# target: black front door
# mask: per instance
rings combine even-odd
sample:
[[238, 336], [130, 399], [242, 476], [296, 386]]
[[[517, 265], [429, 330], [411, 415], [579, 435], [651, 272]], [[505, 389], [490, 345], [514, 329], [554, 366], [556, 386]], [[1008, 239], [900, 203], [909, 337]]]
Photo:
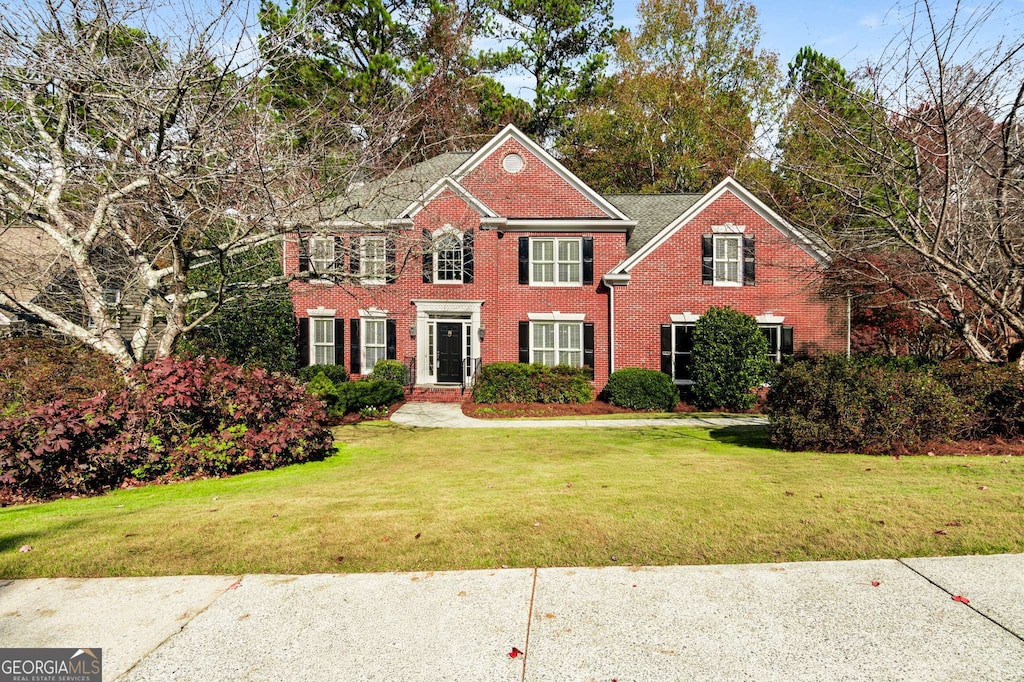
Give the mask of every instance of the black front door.
[[463, 343], [463, 323], [448, 323], [438, 322], [436, 326], [438, 338], [437, 351], [437, 383], [462, 383], [463, 377], [463, 357], [462, 353]]

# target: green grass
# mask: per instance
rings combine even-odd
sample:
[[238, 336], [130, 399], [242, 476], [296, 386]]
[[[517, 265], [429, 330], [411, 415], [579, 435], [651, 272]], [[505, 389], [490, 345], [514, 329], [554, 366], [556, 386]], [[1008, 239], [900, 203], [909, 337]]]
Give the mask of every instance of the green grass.
[[694, 412], [690, 413], [682, 412], [634, 412], [632, 413], [618, 413], [594, 415], [579, 415], [548, 417], [533, 417], [529, 419], [550, 420], [607, 420], [660, 419], [696, 419], [719, 418], [741, 418], [761, 415], [754, 415], [712, 412]]
[[94, 498], [61, 501], [0, 510], [0, 577], [341, 572], [578, 565], [691, 564], [913, 556], [1024, 551], [1024, 458], [974, 457], [877, 457], [780, 452], [766, 447], [763, 429], [744, 427], [709, 429], [654, 427], [639, 429], [436, 430], [403, 428], [385, 422], [338, 428], [339, 454], [326, 461], [236, 477], [120, 491]]

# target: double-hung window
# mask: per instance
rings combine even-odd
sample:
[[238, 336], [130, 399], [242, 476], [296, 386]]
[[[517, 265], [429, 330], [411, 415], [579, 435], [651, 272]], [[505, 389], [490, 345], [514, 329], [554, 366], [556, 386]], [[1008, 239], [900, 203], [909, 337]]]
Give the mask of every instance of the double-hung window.
[[386, 280], [387, 261], [386, 238], [382, 236], [365, 236], [361, 238], [360, 257], [360, 275], [364, 283], [377, 284], [384, 284]]
[[378, 361], [386, 359], [386, 319], [363, 319], [363, 373], [371, 373]]
[[310, 237], [309, 242], [310, 258], [310, 262], [313, 272], [319, 275], [326, 273], [334, 268], [335, 255], [334, 250], [334, 237]]
[[336, 364], [335, 353], [335, 320], [331, 317], [312, 317], [312, 348], [313, 364], [320, 365], [331, 365]]
[[533, 363], [538, 363], [548, 366], [554, 366], [562, 364], [579, 367], [583, 365], [582, 330], [582, 324], [577, 322], [566, 323], [552, 322], [532, 322], [532, 329], [531, 358]]
[[739, 285], [743, 283], [742, 274], [743, 239], [742, 235], [725, 234], [715, 234], [714, 239], [714, 285]]
[[692, 355], [694, 343], [694, 324], [674, 324], [672, 328], [672, 361], [673, 365], [672, 376], [674, 381], [682, 383], [690, 383], [692, 379]]
[[531, 243], [531, 285], [568, 286], [580, 285], [582, 268], [581, 238], [532, 238]]
[[463, 279], [464, 254], [462, 241], [459, 236], [453, 233], [446, 232], [436, 239], [434, 245], [434, 276], [433, 281], [437, 283], [461, 283]]

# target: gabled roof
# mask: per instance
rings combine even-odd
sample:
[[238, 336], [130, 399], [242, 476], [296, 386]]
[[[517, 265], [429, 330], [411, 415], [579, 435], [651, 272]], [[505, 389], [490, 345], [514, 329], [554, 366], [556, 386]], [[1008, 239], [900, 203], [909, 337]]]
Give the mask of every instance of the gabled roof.
[[326, 202], [319, 207], [318, 215], [312, 221], [339, 220], [366, 223], [396, 219], [412, 204], [423, 197], [431, 188], [461, 165], [472, 155], [468, 152], [447, 152], [358, 187], [354, 187], [350, 192]]
[[628, 274], [632, 268], [689, 222], [708, 206], [727, 192], [731, 193], [796, 244], [821, 264], [828, 264], [831, 259], [821, 245], [783, 219], [769, 207], [751, 193], [732, 177], [727, 177], [709, 192], [696, 200], [680, 215], [666, 225], [628, 257], [607, 274], [620, 275]]
[[629, 221], [628, 217], [604, 197], [596, 192], [560, 163], [538, 144], [513, 125], [509, 124], [450, 174], [457, 180], [463, 178], [509, 140], [513, 139], [535, 156], [582, 195], [607, 214], [609, 218]]
[[401, 218], [413, 218], [431, 201], [446, 189], [451, 191], [462, 199], [483, 217], [494, 218], [499, 216], [475, 197], [455, 180], [446, 175], [437, 181], [396, 217]]
[[627, 243], [626, 252], [631, 255], [653, 238], [664, 228], [688, 209], [704, 195], [701, 194], [612, 194], [604, 197], [637, 223]]

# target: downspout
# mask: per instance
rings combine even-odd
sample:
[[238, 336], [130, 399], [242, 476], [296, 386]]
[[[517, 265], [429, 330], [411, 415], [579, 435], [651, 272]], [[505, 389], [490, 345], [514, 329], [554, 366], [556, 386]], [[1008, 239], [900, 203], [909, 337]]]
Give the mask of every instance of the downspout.
[[851, 358], [851, 312], [852, 308], [851, 301], [852, 295], [848, 291], [847, 298], [847, 319], [846, 342], [846, 354], [847, 358]]
[[610, 304], [609, 327], [609, 334], [610, 338], [609, 349], [609, 377], [615, 370], [615, 327], [614, 286], [609, 286], [609, 300]]

